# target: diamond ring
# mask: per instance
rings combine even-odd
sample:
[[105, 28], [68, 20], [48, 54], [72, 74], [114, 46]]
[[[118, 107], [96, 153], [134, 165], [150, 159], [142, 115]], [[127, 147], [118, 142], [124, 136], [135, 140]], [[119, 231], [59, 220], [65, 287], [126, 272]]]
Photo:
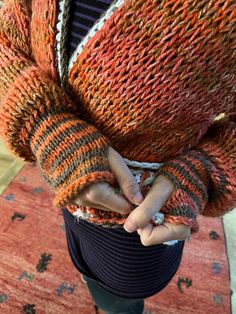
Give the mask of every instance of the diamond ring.
[[159, 225], [163, 224], [164, 220], [164, 214], [159, 212], [157, 212], [153, 217], [153, 222], [157, 225]]

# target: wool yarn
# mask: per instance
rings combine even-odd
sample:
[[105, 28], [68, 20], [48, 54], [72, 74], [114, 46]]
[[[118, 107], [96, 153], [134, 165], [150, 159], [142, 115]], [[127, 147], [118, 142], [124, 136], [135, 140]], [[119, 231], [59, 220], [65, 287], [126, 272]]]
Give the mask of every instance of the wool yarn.
[[72, 58], [66, 61], [63, 34], [67, 30], [69, 1], [32, 0], [32, 6], [25, 0], [5, 0], [0, 13], [0, 82], [2, 133], [14, 153], [28, 161], [37, 161], [46, 179], [56, 192], [55, 205], [65, 206], [85, 187], [92, 183], [105, 181], [115, 185], [115, 178], [110, 171], [106, 154], [108, 145], [112, 145], [124, 157], [132, 160], [165, 163], [157, 173], [165, 176], [175, 184], [175, 192], [163, 210], [175, 223], [195, 221], [199, 213], [211, 216], [219, 216], [233, 208], [236, 202], [236, 135], [236, 4], [234, 0], [121, 0], [115, 1], [81, 43]]

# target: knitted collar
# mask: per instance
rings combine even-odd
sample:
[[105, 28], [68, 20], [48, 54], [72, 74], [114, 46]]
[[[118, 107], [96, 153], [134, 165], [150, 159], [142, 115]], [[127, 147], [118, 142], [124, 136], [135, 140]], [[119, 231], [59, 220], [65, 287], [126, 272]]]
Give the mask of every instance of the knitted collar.
[[62, 85], [64, 85], [68, 76], [68, 74], [72, 68], [76, 61], [78, 57], [81, 53], [89, 40], [100, 30], [109, 17], [111, 17], [114, 12], [123, 4], [124, 0], [117, 0], [113, 1], [109, 8], [104, 13], [98, 20], [79, 44], [69, 60], [68, 59], [66, 47], [66, 43], [68, 31], [69, 13], [71, 0], [60, 0], [58, 5], [59, 11], [57, 16], [57, 20], [56, 27], [58, 32], [56, 36], [55, 52], [57, 60], [57, 67], [60, 78]]

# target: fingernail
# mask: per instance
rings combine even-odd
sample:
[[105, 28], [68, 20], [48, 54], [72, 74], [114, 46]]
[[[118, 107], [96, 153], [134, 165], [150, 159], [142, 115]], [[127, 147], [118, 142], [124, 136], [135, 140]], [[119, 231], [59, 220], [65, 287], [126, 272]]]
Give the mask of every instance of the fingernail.
[[138, 205], [142, 202], [143, 198], [142, 194], [139, 192], [137, 192], [134, 197], [133, 200], [136, 205]]
[[128, 221], [126, 223], [125, 221], [124, 228], [127, 232], [131, 233], [137, 230], [138, 226], [135, 225], [137, 224], [132, 223]]

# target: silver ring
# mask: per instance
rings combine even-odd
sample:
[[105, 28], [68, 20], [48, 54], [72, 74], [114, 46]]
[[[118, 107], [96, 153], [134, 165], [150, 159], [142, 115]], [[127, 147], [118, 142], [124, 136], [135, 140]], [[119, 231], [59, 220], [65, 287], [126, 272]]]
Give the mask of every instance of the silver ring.
[[164, 214], [159, 212], [157, 212], [153, 217], [153, 222], [157, 225], [159, 225], [163, 224], [164, 220]]

